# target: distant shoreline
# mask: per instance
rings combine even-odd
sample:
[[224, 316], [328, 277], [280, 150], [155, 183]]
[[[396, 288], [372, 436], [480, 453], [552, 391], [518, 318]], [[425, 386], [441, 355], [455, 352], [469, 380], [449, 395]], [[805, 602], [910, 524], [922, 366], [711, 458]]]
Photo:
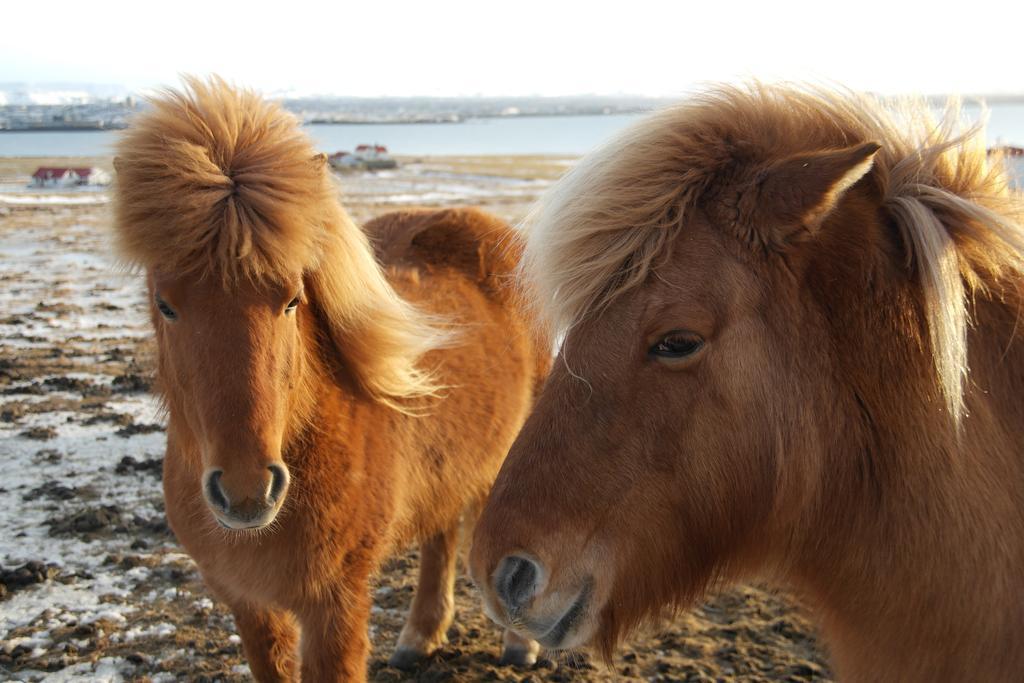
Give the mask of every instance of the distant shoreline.
[[[452, 112], [447, 114], [411, 116], [407, 118], [376, 117], [368, 118], [333, 117], [329, 118], [314, 117], [303, 121], [302, 126], [392, 126], [415, 125], [464, 124], [478, 120], [483, 121], [547, 118], [578, 117], [597, 118], [608, 116], [641, 115], [651, 112], [678, 100], [666, 99], [652, 102], [648, 105], [624, 106], [609, 111], [592, 108], [571, 109], [562, 111], [528, 111], [509, 114], [495, 113], [468, 113], [464, 114]], [[0, 133], [68, 133], [81, 132], [97, 133], [122, 131], [129, 126], [116, 123], [108, 126], [105, 121], [103, 125], [45, 125], [22, 128], [0, 128]], [[968, 107], [983, 106], [1024, 105], [1024, 94], [999, 94], [995, 95], [963, 95], [958, 98]], [[924, 99], [937, 108], [944, 106], [951, 96], [943, 95], [923, 95]], [[899, 99], [899, 96], [879, 96], [882, 100]]]
[[[313, 119], [303, 122], [302, 126], [321, 125], [405, 125], [438, 124], [463, 124], [478, 120], [500, 120], [542, 118], [581, 117], [599, 117], [621, 115], [633, 115], [649, 113], [652, 109], [627, 110], [606, 112], [533, 112], [507, 115], [497, 114], [487, 114], [467, 116], [456, 119], [444, 118], [388, 119]], [[110, 132], [124, 130], [128, 126], [120, 127], [111, 126], [105, 127], [47, 126], [45, 127], [19, 128], [0, 128], [0, 133], [70, 132]]]
[[427, 124], [462, 124], [471, 122], [475, 120], [501, 120], [539, 118], [583, 117], [599, 117], [619, 115], [634, 115], [650, 113], [653, 109], [606, 112], [587, 112], [583, 113], [569, 112], [526, 113], [511, 115], [480, 115], [468, 116], [457, 119], [421, 119], [399, 120], [390, 119], [384, 120], [331, 120], [315, 119], [303, 123], [303, 125], [404, 125]]
[[466, 123], [468, 119], [451, 120], [445, 119], [432, 120], [434, 119], [386, 120], [335, 120], [313, 119], [302, 123], [302, 126], [321, 125], [409, 125], [432, 124], [459, 124]]
[[47, 132], [76, 132], [97, 133], [112, 132], [122, 130], [128, 127], [82, 127], [70, 126], [66, 127], [58, 126], [48, 126], [46, 127], [18, 128], [0, 128], [0, 133], [33, 133], [38, 132], [42, 133]]

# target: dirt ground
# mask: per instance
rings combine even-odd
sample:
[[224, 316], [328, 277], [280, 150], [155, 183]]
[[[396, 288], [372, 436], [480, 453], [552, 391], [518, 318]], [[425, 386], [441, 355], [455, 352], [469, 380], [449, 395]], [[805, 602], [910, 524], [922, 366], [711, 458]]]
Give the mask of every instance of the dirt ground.
[[[108, 207], [103, 201], [74, 204], [75, 195], [31, 194], [0, 197], [0, 454], [6, 467], [0, 490], [0, 680], [251, 681], [230, 613], [209, 598], [190, 559], [176, 544], [164, 521], [160, 479], [164, 434], [159, 406], [150, 393], [152, 350], [139, 278], [113, 268], [107, 239]], [[830, 679], [828, 664], [809, 620], [790, 597], [744, 586], [716, 596], [672, 622], [653, 627], [620, 648], [610, 668], [584, 653], [544, 655], [530, 671], [498, 666], [501, 632], [481, 613], [476, 590], [465, 576], [457, 584], [457, 616], [446, 647], [415, 672], [401, 672], [385, 666], [414, 589], [418, 557], [414, 548], [387, 563], [374, 587], [371, 681], [805, 681]], [[572, 163], [572, 159], [470, 157], [405, 159], [399, 170], [379, 174], [358, 173], [341, 177], [348, 207], [359, 221], [401, 206], [476, 204], [514, 221], [522, 217], [535, 197]], [[31, 162], [5, 161], [0, 168], [19, 182]]]

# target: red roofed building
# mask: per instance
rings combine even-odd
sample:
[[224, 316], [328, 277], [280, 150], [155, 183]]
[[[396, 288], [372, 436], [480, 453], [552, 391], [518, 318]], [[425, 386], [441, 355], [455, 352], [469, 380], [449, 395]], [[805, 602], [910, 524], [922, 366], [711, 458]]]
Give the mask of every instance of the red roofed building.
[[332, 167], [339, 169], [357, 169], [376, 170], [397, 168], [397, 163], [388, 153], [387, 147], [380, 145], [359, 144], [355, 149], [355, 153], [343, 152], [338, 152], [329, 156], [328, 160]]
[[106, 185], [110, 183], [110, 175], [103, 170], [95, 167], [82, 167], [78, 168], [64, 167], [40, 167], [32, 176], [33, 186], [40, 187], [69, 187], [85, 185]]

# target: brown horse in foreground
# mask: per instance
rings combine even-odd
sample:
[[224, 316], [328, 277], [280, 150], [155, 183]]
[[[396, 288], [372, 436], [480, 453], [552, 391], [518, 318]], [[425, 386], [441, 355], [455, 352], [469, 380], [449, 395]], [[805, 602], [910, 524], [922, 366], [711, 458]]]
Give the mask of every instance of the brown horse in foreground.
[[[169, 417], [164, 479], [167, 517], [177, 537], [196, 561], [209, 587], [234, 613], [252, 673], [260, 679], [318, 681], [363, 681], [369, 648], [370, 576], [390, 551], [417, 540], [422, 544], [419, 586], [391, 663], [407, 666], [441, 646], [453, 615], [453, 586], [460, 519], [479, 510], [506, 452], [526, 416], [549, 363], [549, 345], [537, 339], [507, 282], [518, 258], [507, 249], [510, 233], [501, 221], [476, 210], [409, 212], [381, 217], [366, 227], [391, 277], [379, 266], [369, 240], [344, 214], [324, 163], [291, 116], [247, 91], [191, 80], [187, 92], [163, 94], [119, 144], [116, 234], [126, 259], [145, 268], [158, 347], [158, 376]], [[506, 634], [506, 659], [527, 663], [536, 655], [536, 644]]]
[[1012, 680], [1024, 672], [1024, 345], [1019, 340], [1024, 242], [1022, 197], [1008, 192], [1005, 168], [986, 158], [982, 131], [960, 132], [955, 113], [937, 126], [923, 104], [896, 111], [857, 95], [755, 85], [721, 89], [654, 116], [579, 165], [542, 203], [533, 218], [523, 263], [539, 304], [565, 338], [554, 371], [500, 473], [476, 531], [470, 566], [493, 616], [553, 648], [595, 643], [608, 657], [618, 639], [648, 617], [686, 606], [714, 586], [754, 575], [797, 589], [816, 610], [839, 676], [853, 680]]

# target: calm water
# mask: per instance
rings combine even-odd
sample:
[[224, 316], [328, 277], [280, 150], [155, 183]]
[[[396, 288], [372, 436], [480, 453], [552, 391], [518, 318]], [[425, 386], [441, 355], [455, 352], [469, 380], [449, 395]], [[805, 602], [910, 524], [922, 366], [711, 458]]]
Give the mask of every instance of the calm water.
[[[376, 143], [387, 145], [393, 154], [404, 155], [544, 154], [578, 155], [589, 151], [635, 120], [640, 115], [610, 115], [606, 116], [577, 116], [482, 119], [456, 124], [427, 124], [309, 125], [306, 130], [322, 151], [352, 150], [359, 143]], [[117, 132], [2, 132], [0, 136], [0, 156], [104, 156], [110, 154]], [[988, 131], [990, 143], [1024, 145], [1024, 103], [992, 105]], [[976, 114], [977, 108], [968, 108], [969, 113]]]
[[[609, 115], [605, 116], [568, 116], [479, 119], [461, 123], [437, 124], [315, 124], [304, 127], [319, 149], [326, 152], [354, 149], [357, 144], [385, 144], [394, 155], [463, 155], [538, 154], [579, 155], [588, 151], [636, 119], [637, 115]], [[110, 154], [118, 133], [102, 131], [78, 132], [0, 132], [0, 156], [102, 156]]]

